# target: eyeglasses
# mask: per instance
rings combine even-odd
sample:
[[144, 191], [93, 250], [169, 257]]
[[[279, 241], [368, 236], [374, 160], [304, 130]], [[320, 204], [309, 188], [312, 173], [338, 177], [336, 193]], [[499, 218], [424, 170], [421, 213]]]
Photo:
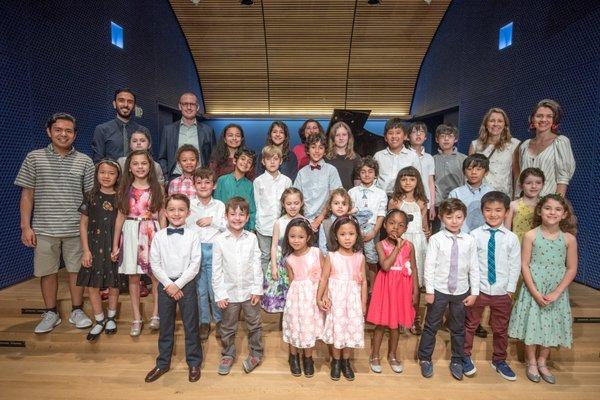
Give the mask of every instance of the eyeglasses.
[[197, 103], [191, 103], [187, 102], [189, 103], [178, 103], [183, 107], [195, 108], [199, 106], [198, 105]]

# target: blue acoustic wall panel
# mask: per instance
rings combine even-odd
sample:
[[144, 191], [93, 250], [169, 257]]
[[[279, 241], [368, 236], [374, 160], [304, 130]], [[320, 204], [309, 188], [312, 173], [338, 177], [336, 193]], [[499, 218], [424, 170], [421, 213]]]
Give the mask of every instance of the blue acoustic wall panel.
[[[575, 2], [535, 0], [526, 2], [500, 0], [481, 2], [455, 0], [449, 7], [424, 59], [416, 86], [410, 114], [421, 116], [459, 106], [460, 151], [466, 152], [471, 141], [476, 138], [483, 115], [492, 106], [504, 108], [509, 115], [513, 135], [522, 140], [532, 137], [528, 127], [528, 117], [536, 103], [543, 98], [553, 98], [563, 106], [565, 114], [560, 130], [570, 138], [578, 167], [568, 189], [568, 196], [572, 201], [579, 220], [578, 238], [580, 253], [577, 280], [593, 287], [600, 288], [600, 267], [596, 261], [600, 258], [600, 246], [596, 238], [600, 235], [600, 224], [595, 205], [600, 197], [600, 183], [598, 162], [600, 121], [600, 2], [593, 0]], [[498, 51], [499, 28], [513, 21], [512, 45]]]
[[[0, 131], [2, 135], [2, 173], [0, 177], [3, 209], [3, 217], [0, 224], [4, 239], [0, 242], [0, 288], [32, 276], [32, 252], [20, 243], [18, 203], [21, 191], [12, 184], [24, 157], [29, 151], [48, 145], [48, 139], [44, 131], [45, 120], [52, 114], [59, 111], [71, 113], [77, 118], [79, 130], [75, 145], [78, 150], [91, 155], [91, 138], [95, 126], [114, 117], [115, 113], [111, 105], [115, 88], [128, 86], [137, 94], [137, 103], [143, 110], [143, 116], [137, 121], [150, 129], [155, 143], [154, 152], [158, 150], [158, 104], [177, 108], [178, 96], [186, 90], [200, 94], [200, 85], [194, 63], [176, 18], [167, 0], [147, 1], [137, 0], [124, 2], [116, 0], [84, 2], [74, 1], [21, 1], [9, 0], [0, 2], [0, 74], [2, 81], [0, 88]], [[123, 28], [123, 50], [111, 44], [111, 20]]]

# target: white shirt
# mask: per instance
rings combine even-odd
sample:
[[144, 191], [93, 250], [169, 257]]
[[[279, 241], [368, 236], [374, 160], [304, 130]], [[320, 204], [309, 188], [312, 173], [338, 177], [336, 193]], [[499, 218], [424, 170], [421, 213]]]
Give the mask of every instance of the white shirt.
[[180, 234], [174, 233], [170, 235], [167, 234], [167, 228], [163, 228], [154, 235], [151, 246], [150, 257], [151, 270], [155, 277], [166, 287], [173, 283], [181, 289], [188, 283], [193, 280], [198, 273], [201, 259], [200, 240], [197, 232], [184, 227], [180, 227], [184, 229], [184, 233]]
[[[225, 205], [221, 201], [211, 197], [211, 198], [208, 204], [204, 205], [199, 198], [194, 198], [190, 199], [190, 214], [186, 220], [186, 226], [190, 229], [199, 233], [200, 241], [204, 243], [211, 243], [217, 234], [224, 231], [226, 227], [225, 210]], [[205, 227], [199, 227], [196, 223], [198, 220], [205, 217], [212, 217], [212, 221], [210, 225]]]
[[359, 211], [368, 210], [372, 212], [372, 214], [367, 223], [375, 225], [376, 221], [379, 216], [385, 216], [388, 198], [385, 192], [374, 184], [369, 187], [367, 187], [362, 184], [352, 188], [347, 192], [352, 200], [353, 204]]
[[379, 176], [377, 182], [377, 186], [383, 190], [389, 195], [393, 194], [394, 184], [399, 171], [403, 168], [408, 166], [412, 166], [419, 169], [420, 163], [418, 158], [415, 152], [403, 147], [398, 154], [392, 153], [389, 148], [389, 147], [374, 154], [374, 159], [379, 163]]
[[517, 283], [521, 269], [521, 248], [518, 236], [503, 226], [499, 227], [495, 235], [495, 269], [496, 281], [492, 286], [488, 280], [488, 244], [490, 237], [490, 226], [486, 224], [471, 231], [470, 234], [476, 241], [479, 264], [480, 280], [480, 292], [494, 296], [504, 295], [508, 292], [514, 293], [516, 290]]
[[426, 197], [427, 197], [429, 203], [428, 208], [432, 207], [431, 201], [431, 197], [429, 183], [429, 177], [435, 176], [435, 164], [433, 156], [430, 154], [425, 152], [423, 148], [423, 154], [418, 154], [416, 150], [412, 149], [413, 152], [417, 155], [419, 162], [419, 167], [417, 167], [420, 173], [424, 188]]
[[216, 301], [227, 300], [231, 302], [243, 302], [250, 299], [252, 295], [263, 295], [263, 273], [260, 261], [261, 254], [256, 235], [244, 229], [238, 239], [229, 229], [215, 237], [212, 257], [212, 283]]
[[257, 177], [253, 182], [254, 197], [256, 208], [255, 230], [263, 236], [272, 236], [274, 222], [281, 216], [281, 204], [280, 199], [284, 190], [292, 186], [291, 179], [278, 171], [275, 179], [268, 171]]
[[457, 288], [454, 293], [450, 293], [448, 287], [448, 282], [451, 260], [451, 250], [453, 242], [452, 238], [453, 234], [445, 229], [430, 237], [425, 260], [424, 271], [424, 281], [427, 294], [433, 294], [436, 290], [445, 294], [458, 295], [466, 293], [470, 289], [472, 295], [478, 295], [480, 278], [476, 243], [474, 238], [468, 234], [461, 232], [456, 236], [459, 250], [458, 257], [458, 271]]

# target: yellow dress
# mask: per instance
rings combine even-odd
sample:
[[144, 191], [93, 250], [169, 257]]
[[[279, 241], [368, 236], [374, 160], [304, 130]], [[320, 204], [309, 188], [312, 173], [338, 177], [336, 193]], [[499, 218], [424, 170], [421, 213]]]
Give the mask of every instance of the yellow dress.
[[519, 199], [517, 205], [515, 212], [513, 216], [512, 226], [512, 230], [518, 237], [521, 243], [525, 233], [534, 228], [533, 224], [535, 208], [527, 206], [524, 202], [523, 199]]

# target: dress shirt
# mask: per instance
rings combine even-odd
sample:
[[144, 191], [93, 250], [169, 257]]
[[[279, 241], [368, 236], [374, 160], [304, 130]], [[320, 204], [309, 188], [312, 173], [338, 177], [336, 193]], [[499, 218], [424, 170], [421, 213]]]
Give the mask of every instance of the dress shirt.
[[458, 272], [457, 287], [455, 293], [450, 293], [448, 289], [448, 282], [451, 260], [451, 251], [453, 242], [452, 238], [453, 234], [444, 229], [430, 237], [427, 249], [424, 268], [424, 281], [427, 294], [433, 294], [435, 290], [445, 294], [456, 295], [461, 295], [465, 293], [470, 289], [472, 295], [479, 295], [480, 276], [476, 242], [474, 238], [468, 234], [461, 232], [456, 236], [458, 245]]
[[490, 237], [490, 225], [484, 224], [469, 233], [476, 241], [479, 264], [480, 282], [480, 292], [493, 296], [504, 295], [508, 292], [514, 293], [516, 290], [517, 283], [521, 269], [521, 249], [519, 240], [516, 234], [515, 234], [503, 226], [498, 227], [495, 236], [495, 265], [496, 281], [492, 286], [488, 280], [488, 244]]
[[[197, 122], [194, 118], [193, 124], [189, 125], [184, 124], [182, 119], [179, 127], [178, 146], [180, 147], [185, 144], [189, 144], [193, 146], [199, 150], [199, 155], [198, 166], [203, 165], [202, 160], [202, 154], [199, 147], [198, 138]], [[182, 170], [177, 162], [172, 174], [173, 175], [177, 175], [182, 174]]]
[[150, 253], [150, 261], [152, 273], [162, 283], [165, 288], [174, 282], [180, 289], [193, 280], [199, 271], [201, 258], [200, 244], [200, 240], [197, 232], [189, 229], [185, 229], [183, 235], [177, 234], [167, 235], [167, 227], [157, 232], [153, 238]]
[[212, 260], [212, 283], [216, 302], [226, 300], [237, 303], [249, 300], [252, 295], [263, 295], [263, 273], [260, 260], [261, 254], [255, 234], [244, 230], [238, 238], [232, 232], [227, 229], [216, 237], [214, 241]]
[[394, 184], [399, 171], [404, 167], [413, 166], [419, 170], [420, 166], [419, 160], [415, 152], [404, 147], [403, 146], [398, 154], [393, 153], [389, 148], [389, 147], [374, 154], [374, 158], [379, 164], [379, 176], [377, 182], [377, 186], [384, 190], [389, 195], [393, 194]]
[[132, 117], [128, 122], [123, 122], [118, 118], [114, 119], [99, 125], [95, 129], [92, 140], [93, 161], [97, 162], [104, 158], [107, 158], [116, 161], [119, 157], [126, 156], [130, 148], [124, 149], [123, 128], [124, 125], [129, 139], [134, 131], [143, 131], [150, 134], [147, 128], [135, 122]]
[[266, 172], [257, 177], [253, 182], [254, 199], [256, 206], [256, 216], [255, 227], [257, 232], [264, 236], [272, 236], [274, 221], [281, 216], [281, 196], [284, 190], [288, 188], [293, 184], [289, 178], [278, 171], [275, 178], [270, 173]]
[[[186, 220], [186, 224], [188, 228], [199, 232], [199, 238], [202, 243], [212, 243], [217, 234], [224, 231], [226, 227], [225, 212], [225, 207], [224, 203], [211, 197], [210, 201], [205, 206], [200, 199], [196, 198], [190, 199], [190, 214]], [[205, 217], [212, 217], [212, 221], [210, 225], [205, 227], [199, 227], [196, 223], [198, 220]]]
[[370, 210], [372, 213], [367, 223], [375, 225], [378, 217], [385, 216], [388, 200], [385, 192], [373, 183], [371, 186], [367, 187], [362, 184], [349, 190], [348, 194], [352, 200], [354, 206], [360, 211], [365, 209]]
[[464, 184], [464, 174], [462, 168], [463, 163], [467, 156], [464, 154], [460, 153], [454, 148], [452, 154], [445, 154], [440, 151], [439, 153], [433, 156], [435, 167], [435, 186], [436, 192], [435, 205], [438, 206], [441, 202], [447, 198], [449, 193], [454, 189]]
[[336, 189], [343, 186], [336, 168], [330, 164], [326, 164], [324, 160], [320, 160], [317, 164], [322, 168], [318, 169], [311, 169], [311, 164], [305, 166], [299, 171], [293, 186], [302, 192], [304, 197], [305, 211], [306, 218], [312, 221], [320, 214], [331, 192]]
[[467, 183], [451, 191], [448, 196], [450, 198], [455, 198], [461, 200], [467, 208], [467, 213], [464, 224], [461, 229], [462, 232], [467, 233], [476, 228], [482, 226], [485, 222], [481, 209], [481, 200], [484, 195], [493, 189], [484, 183], [478, 188], [475, 188]]
[[433, 156], [423, 150], [422, 154], [420, 154], [415, 150], [413, 148], [413, 152], [417, 155], [419, 162], [419, 167], [417, 167], [421, 175], [426, 197], [427, 197], [429, 203], [427, 207], [428, 208], [432, 207], [431, 201], [431, 197], [429, 185], [429, 177], [435, 176], [435, 164]]
[[196, 191], [193, 176], [186, 177], [185, 175], [180, 175], [172, 180], [169, 184], [168, 189], [168, 195], [172, 195], [178, 193], [186, 195], [190, 200], [196, 197]]
[[240, 179], [236, 179], [234, 172], [226, 175], [221, 176], [217, 181], [216, 189], [214, 193], [214, 197], [224, 203], [225, 203], [231, 198], [237, 196], [243, 197], [249, 204], [249, 220], [245, 227], [248, 230], [255, 230], [255, 225], [256, 207], [255, 203], [253, 185], [251, 181], [247, 177], [243, 177]]

